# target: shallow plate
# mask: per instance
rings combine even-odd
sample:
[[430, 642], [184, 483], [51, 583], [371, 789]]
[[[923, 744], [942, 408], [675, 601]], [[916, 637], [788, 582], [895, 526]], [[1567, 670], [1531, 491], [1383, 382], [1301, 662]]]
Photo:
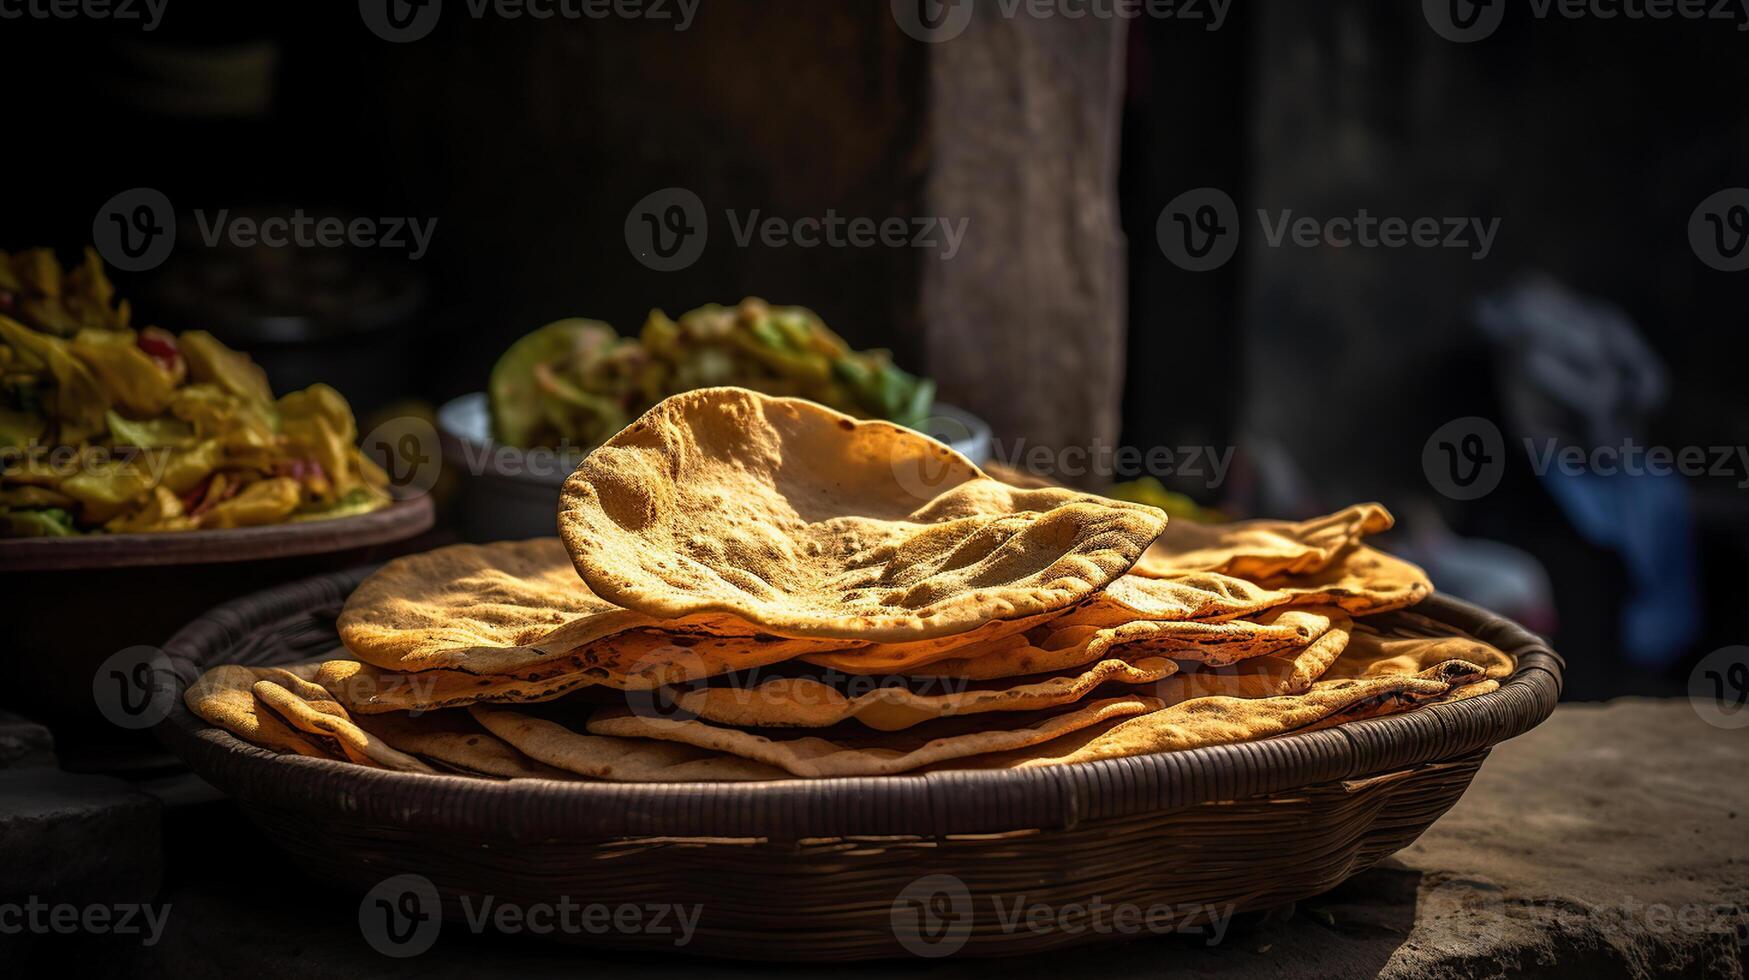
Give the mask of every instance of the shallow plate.
[[400, 501], [372, 513], [344, 517], [232, 529], [132, 534], [95, 534], [67, 537], [0, 538], [0, 571], [13, 572], [231, 563], [349, 550], [413, 537], [431, 528], [435, 516], [429, 497]]
[[0, 540], [0, 596], [8, 618], [0, 653], [7, 654], [8, 684], [0, 687], [0, 710], [15, 711], [52, 726], [64, 758], [76, 755], [77, 742], [103, 743], [130, 735], [101, 717], [93, 694], [96, 672], [106, 659], [128, 648], [159, 645], [182, 625], [227, 600], [289, 581], [395, 556], [433, 526], [431, 499], [422, 496], [369, 514], [292, 524], [222, 530]]

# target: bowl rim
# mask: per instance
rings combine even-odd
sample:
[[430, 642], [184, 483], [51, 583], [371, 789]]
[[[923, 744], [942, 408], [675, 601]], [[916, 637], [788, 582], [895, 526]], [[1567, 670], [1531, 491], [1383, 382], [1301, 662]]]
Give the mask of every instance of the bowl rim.
[[[560, 488], [589, 450], [575, 446], [569, 453], [541, 447], [526, 449], [498, 444], [488, 434], [483, 440], [453, 424], [455, 417], [463, 412], [488, 412], [486, 391], [472, 391], [450, 399], [438, 407], [435, 426], [446, 463], [458, 466], [471, 475], [497, 478], [543, 487]], [[931, 414], [951, 419], [967, 428], [966, 438], [951, 443], [957, 450], [961, 441], [983, 447], [986, 454], [992, 449], [993, 431], [989, 424], [976, 414], [952, 404], [937, 401]], [[545, 467], [529, 460], [531, 452], [552, 458], [550, 476], [534, 472]], [[512, 462], [513, 468], [508, 470], [499, 466], [499, 462]]]
[[341, 517], [238, 528], [127, 534], [95, 534], [66, 537], [32, 537], [0, 539], [0, 572], [26, 572], [232, 563], [337, 552], [408, 539], [431, 529], [435, 520], [434, 505], [427, 494], [394, 501], [377, 511]]
[[277, 753], [251, 745], [191, 714], [181, 694], [207, 664], [229, 662], [230, 647], [256, 628], [341, 602], [370, 570], [369, 566], [288, 583], [223, 604], [183, 628], [165, 646], [177, 678], [174, 704], [157, 732], [200, 775], [248, 804], [474, 839], [509, 839], [687, 837], [776, 839], [977, 834], [1060, 827], [1375, 776], [1457, 759], [1529, 730], [1553, 713], [1565, 663], [1541, 638], [1508, 619], [1455, 599], [1434, 595], [1414, 608], [1516, 656], [1518, 668], [1495, 692], [1468, 699], [1271, 739], [1032, 769], [947, 771], [916, 775], [738, 782], [638, 783], [533, 779], [498, 780], [445, 774], [406, 773]]

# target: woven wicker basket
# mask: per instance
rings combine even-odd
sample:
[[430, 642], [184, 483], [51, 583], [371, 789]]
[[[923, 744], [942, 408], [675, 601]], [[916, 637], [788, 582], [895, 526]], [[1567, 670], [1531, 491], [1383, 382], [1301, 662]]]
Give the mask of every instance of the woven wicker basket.
[[[436, 885], [447, 919], [461, 921], [463, 899], [521, 906], [570, 902], [605, 908], [667, 906], [698, 910], [686, 953], [761, 959], [828, 960], [920, 955], [1014, 955], [1192, 925], [1208, 917], [1268, 908], [1323, 892], [1412, 842], [1459, 798], [1493, 744], [1528, 730], [1550, 715], [1558, 698], [1563, 663], [1541, 640], [1517, 625], [1459, 601], [1434, 597], [1416, 610], [1513, 653], [1520, 667], [1497, 693], [1399, 715], [1264, 741], [1042, 769], [736, 784], [631, 784], [484, 779], [399, 773], [267, 752], [207, 725], [179, 705], [159, 731], [193, 769], [238, 800], [245, 812], [303, 868], [360, 894], [394, 875], [420, 874]], [[229, 603], [181, 630], [167, 649], [185, 681], [212, 664], [285, 662], [334, 649], [333, 618], [367, 569], [304, 580]], [[607, 930], [556, 936], [624, 948], [675, 949], [673, 932]], [[1095, 900], [1109, 910], [1089, 918], [1078, 913]]]

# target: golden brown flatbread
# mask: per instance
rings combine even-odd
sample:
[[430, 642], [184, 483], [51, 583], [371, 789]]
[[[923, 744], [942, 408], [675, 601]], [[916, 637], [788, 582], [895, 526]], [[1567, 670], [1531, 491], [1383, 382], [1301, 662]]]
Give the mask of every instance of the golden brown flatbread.
[[[451, 669], [477, 674], [539, 676], [559, 661], [573, 661], [572, 670], [606, 664], [609, 675], [647, 654], [656, 632], [683, 644], [686, 636], [711, 639], [699, 656], [740, 667], [770, 662], [771, 645], [781, 639], [751, 625], [711, 616], [708, 630], [699, 622], [665, 622], [623, 609], [593, 595], [578, 577], [562, 544], [555, 537], [484, 545], [455, 545], [396, 559], [366, 578], [347, 600], [338, 624], [341, 640], [357, 659], [389, 670], [412, 671]], [[784, 657], [811, 650], [833, 650], [857, 644], [846, 640], [785, 640]]]
[[1010, 752], [964, 760], [948, 768], [1026, 768], [1082, 762], [1254, 740], [1314, 729], [1320, 725], [1389, 713], [1432, 702], [1481, 679], [1482, 668], [1452, 660], [1421, 674], [1315, 682], [1305, 694], [1260, 698], [1214, 696], [1195, 698], [1140, 716], [1081, 731], [1022, 752]]
[[286, 671], [268, 668], [265, 679], [257, 681], [251, 689], [258, 702], [271, 710], [289, 725], [307, 733], [326, 736], [335, 740], [350, 760], [361, 765], [374, 766], [408, 772], [435, 772], [432, 768], [417, 758], [400, 751], [356, 725], [341, 705], [334, 701], [322, 687]]
[[1285, 575], [1304, 575], [1320, 571], [1364, 537], [1391, 529], [1395, 519], [1379, 504], [1366, 502], [1308, 521], [1253, 520], [1222, 524], [1208, 524], [1174, 518], [1133, 569], [1134, 574], [1155, 578], [1190, 572], [1214, 572], [1255, 581]]
[[1256, 583], [1213, 572], [1180, 573], [1157, 579], [1128, 574], [1113, 582], [1106, 590], [1053, 622], [1065, 625], [1107, 627], [1140, 621], [1222, 620], [1255, 615], [1272, 608], [1301, 605], [1334, 606], [1353, 616], [1372, 615], [1411, 606], [1432, 593], [1432, 585], [1423, 571], [1411, 563], [1364, 546], [1357, 546], [1321, 571], [1312, 574], [1281, 576]]
[[1103, 685], [1144, 685], [1176, 672], [1175, 661], [1151, 656], [1134, 660], [1109, 659], [1057, 674], [979, 683], [939, 677], [932, 682], [881, 685], [864, 691], [851, 682], [848, 694], [837, 684], [810, 676], [771, 677], [749, 686], [710, 686], [680, 693], [674, 699], [679, 712], [713, 724], [738, 727], [823, 728], [852, 720], [877, 731], [897, 731], [939, 718], [998, 712], [1036, 711], [1081, 701]]
[[464, 710], [425, 713], [415, 717], [401, 712], [354, 717], [359, 727], [398, 750], [431, 761], [453, 772], [506, 779], [519, 778], [577, 779], [573, 774], [528, 758], [478, 725]]
[[1330, 679], [1361, 678], [1416, 674], [1449, 661], [1461, 661], [1480, 667], [1485, 678], [1495, 680], [1510, 676], [1516, 665], [1512, 657], [1492, 646], [1467, 635], [1424, 636], [1404, 634], [1374, 620], [1365, 620], [1358, 624], [1348, 652], [1333, 665], [1327, 675]]
[[528, 757], [560, 769], [591, 778], [635, 782], [742, 781], [786, 778], [783, 771], [745, 759], [680, 744], [639, 738], [619, 738], [581, 733], [562, 723], [511, 709], [476, 704], [466, 710], [484, 727]]
[[1119, 652], [1127, 656], [1156, 655], [1217, 666], [1302, 646], [1319, 637], [1331, 625], [1330, 610], [1289, 608], [1268, 611], [1253, 621], [1143, 621], [1104, 627], [1077, 625], [1061, 616], [1021, 633], [934, 651], [912, 651], [881, 644], [801, 657], [804, 661], [847, 673], [869, 675], [910, 675], [983, 680], [1067, 670]]
[[666, 399], [588, 456], [563, 486], [559, 530], [584, 581], [598, 596], [652, 617], [670, 619], [715, 615], [756, 624], [781, 635], [898, 643], [964, 633], [993, 620], [1021, 619], [1068, 608], [1128, 570], [1165, 525], [1164, 514], [1151, 508], [1060, 489], [1017, 489], [990, 478], [949, 447], [890, 422], [856, 420], [806, 400], [768, 397], [742, 388], [696, 390]]
[[527, 703], [551, 700], [576, 689], [598, 686], [618, 690], [652, 690], [663, 686], [774, 664], [819, 648], [822, 642], [770, 636], [744, 637], [676, 634], [637, 628], [597, 639], [566, 655], [545, 658], [509, 674], [488, 674], [446, 669], [390, 671], [355, 660], [334, 660], [323, 663], [315, 679], [349, 710], [370, 714], [397, 711], [426, 711], [463, 706], [476, 702]]
[[1441, 698], [1436, 699], [1428, 704], [1443, 704], [1466, 700], [1497, 691], [1500, 687], [1500, 682], [1493, 679], [1488, 679], [1455, 688], [1452, 692]]
[[1344, 655], [1351, 643], [1353, 622], [1336, 610], [1327, 610], [1330, 626], [1312, 642], [1299, 649], [1245, 659], [1229, 666], [1212, 666], [1194, 662], [1183, 663], [1181, 671], [1158, 682], [1151, 692], [1169, 706], [1200, 697], [1262, 698], [1305, 693]]
[[826, 737], [815, 735], [776, 738], [692, 719], [646, 716], [619, 709], [599, 712], [591, 716], [586, 726], [592, 734], [679, 742], [702, 749], [736, 755], [807, 778], [896, 774], [961, 757], [1022, 748], [1116, 718], [1144, 713], [1161, 707], [1157, 699], [1127, 696], [1088, 702], [1053, 711], [976, 718], [983, 726], [940, 736], [926, 724], [908, 732]]
[[314, 738], [286, 724], [256, 701], [252, 688], [264, 673], [260, 669], [234, 665], [222, 665], [208, 670], [185, 691], [184, 700], [191, 712], [206, 721], [260, 747], [317, 758], [340, 758], [338, 750], [330, 751], [324, 746], [325, 739]]

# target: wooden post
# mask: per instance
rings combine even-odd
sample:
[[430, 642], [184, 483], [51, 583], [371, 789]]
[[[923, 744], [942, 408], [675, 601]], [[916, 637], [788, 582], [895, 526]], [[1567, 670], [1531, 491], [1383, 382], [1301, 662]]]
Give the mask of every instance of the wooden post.
[[1123, 85], [1123, 23], [1118, 20], [1004, 17], [985, 3], [960, 36], [933, 45], [930, 53], [927, 204], [931, 211], [969, 218], [965, 247], [952, 262], [923, 263], [921, 305], [928, 365], [946, 397], [969, 406], [993, 423], [999, 439], [1019, 437], [1054, 447], [1113, 445], [1118, 437], [1124, 349], [1124, 243], [1118, 225], [1116, 193], [1119, 117]]

